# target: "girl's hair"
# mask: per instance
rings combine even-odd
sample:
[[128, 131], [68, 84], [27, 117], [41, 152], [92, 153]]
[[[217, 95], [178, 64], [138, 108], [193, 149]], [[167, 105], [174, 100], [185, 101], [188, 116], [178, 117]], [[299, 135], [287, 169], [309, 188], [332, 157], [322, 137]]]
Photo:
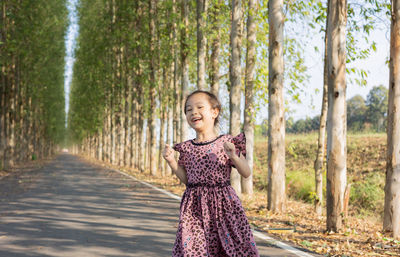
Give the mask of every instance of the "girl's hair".
[[208, 98], [210, 104], [213, 109], [218, 109], [218, 114], [214, 122], [214, 125], [217, 125], [219, 122], [219, 117], [222, 109], [221, 104], [217, 97], [212, 93], [208, 91], [200, 90], [196, 90], [188, 95], [185, 101], [184, 110], [185, 115], [187, 111], [186, 108], [186, 106], [188, 99], [192, 96], [196, 94], [200, 94], [200, 93], [205, 94], [209, 97]]

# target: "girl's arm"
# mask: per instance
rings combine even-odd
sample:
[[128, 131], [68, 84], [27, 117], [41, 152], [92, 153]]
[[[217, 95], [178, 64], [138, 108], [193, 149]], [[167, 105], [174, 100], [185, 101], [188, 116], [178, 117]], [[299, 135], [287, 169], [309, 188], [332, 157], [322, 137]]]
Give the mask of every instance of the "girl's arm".
[[174, 152], [172, 148], [168, 145], [166, 145], [164, 149], [163, 154], [164, 159], [165, 159], [175, 175], [179, 178], [182, 183], [187, 184], [187, 178], [185, 169], [179, 165], [178, 164], [175, 159], [174, 156]]
[[229, 142], [225, 142], [224, 145], [224, 147], [225, 151], [232, 162], [233, 164], [241, 175], [245, 178], [248, 178], [251, 174], [251, 170], [245, 157], [242, 155], [239, 157], [236, 153], [236, 149], [234, 144]]

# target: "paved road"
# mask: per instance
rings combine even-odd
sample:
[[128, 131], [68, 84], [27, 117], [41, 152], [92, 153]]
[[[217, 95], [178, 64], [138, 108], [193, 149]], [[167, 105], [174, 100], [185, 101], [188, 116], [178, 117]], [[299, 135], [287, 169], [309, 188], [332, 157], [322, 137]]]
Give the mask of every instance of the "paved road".
[[[179, 202], [162, 193], [118, 173], [80, 161], [77, 157], [64, 154], [59, 156], [52, 162], [41, 169], [20, 174], [15, 174], [0, 180], [0, 257], [35, 256], [45, 257], [50, 256], [86, 257], [97, 256], [117, 257], [134, 256], [146, 257], [155, 256], [170, 256], [177, 225]], [[258, 246], [261, 256], [298, 256], [258, 240]]]

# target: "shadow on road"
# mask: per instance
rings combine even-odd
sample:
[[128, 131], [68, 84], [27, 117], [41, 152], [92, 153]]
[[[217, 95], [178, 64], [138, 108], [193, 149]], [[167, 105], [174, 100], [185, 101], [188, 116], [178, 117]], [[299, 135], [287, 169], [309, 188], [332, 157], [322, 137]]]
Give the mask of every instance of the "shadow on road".
[[[125, 178], [113, 171], [101, 170], [97, 167], [92, 167], [88, 164], [80, 162], [77, 158], [69, 155], [60, 155], [55, 161], [45, 168], [27, 173], [18, 178], [10, 177], [0, 181], [0, 193], [2, 197], [0, 204], [0, 256], [132, 256], [170, 256], [172, 246], [175, 236], [178, 213], [176, 201], [169, 198], [142, 185], [132, 180]], [[14, 194], [10, 197], [4, 197], [6, 185], [13, 186]]]

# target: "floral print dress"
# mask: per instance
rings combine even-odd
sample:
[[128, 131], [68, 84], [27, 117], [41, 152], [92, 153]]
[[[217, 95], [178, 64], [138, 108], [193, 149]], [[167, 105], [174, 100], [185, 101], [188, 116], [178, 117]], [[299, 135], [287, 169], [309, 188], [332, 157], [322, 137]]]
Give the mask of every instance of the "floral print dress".
[[245, 155], [246, 138], [244, 133], [240, 133], [237, 137], [229, 135], [221, 135], [215, 140], [199, 143], [190, 140], [177, 144], [173, 148], [180, 153], [178, 164], [186, 170], [188, 182], [187, 187], [183, 195], [180, 208], [180, 219], [172, 256], [177, 257], [183, 256], [188, 257], [212, 256], [217, 257], [248, 257], [259, 256], [249, 224], [240, 200], [234, 190], [230, 185], [231, 161], [224, 151], [223, 144], [228, 141], [235, 145], [237, 154], [241, 153]]

